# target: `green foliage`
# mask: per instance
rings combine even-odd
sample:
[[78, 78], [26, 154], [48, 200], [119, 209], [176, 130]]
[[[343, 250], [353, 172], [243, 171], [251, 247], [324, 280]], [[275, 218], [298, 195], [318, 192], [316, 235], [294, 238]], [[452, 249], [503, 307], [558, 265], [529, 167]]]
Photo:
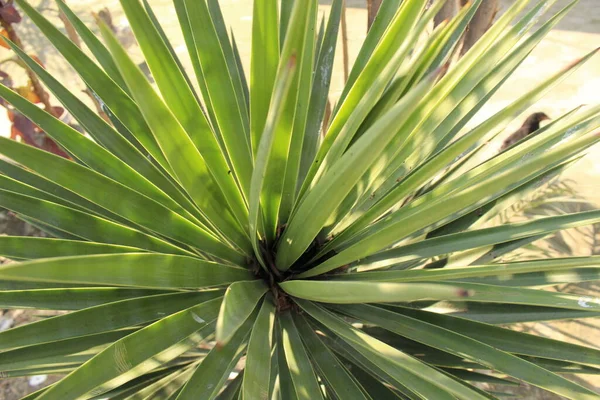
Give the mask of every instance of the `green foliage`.
[[385, 0], [358, 56], [328, 126], [323, 126], [343, 1], [334, 0], [329, 17], [318, 24], [318, 0], [254, 1], [251, 62], [248, 84], [234, 38], [229, 36], [217, 0], [173, 0], [194, 71], [185, 71], [146, 0], [120, 0], [157, 86], [153, 87], [107, 26], [100, 24], [101, 40], [61, 0], [57, 3], [97, 60], [89, 57], [24, 0], [16, 1], [100, 99], [112, 124], [100, 117], [13, 43], [7, 42], [89, 134], [90, 140], [3, 85], [0, 96], [38, 125], [74, 158], [67, 159], [12, 141], [0, 139], [0, 205], [47, 231], [56, 238], [0, 237], [0, 254], [15, 261], [0, 267], [0, 307], [69, 310], [64, 314], [0, 333], [0, 377], [65, 372], [64, 379], [27, 397], [40, 400], [89, 399], [480, 399], [496, 398], [479, 384], [514, 385], [522, 381], [570, 399], [595, 399], [598, 395], [557, 373], [599, 373], [600, 351], [512, 330], [501, 324], [599, 316], [600, 300], [544, 289], [557, 283], [580, 283], [600, 277], [599, 257], [505, 259], [508, 252], [560, 231], [599, 223], [600, 211], [587, 209], [515, 223], [504, 222], [503, 214], [544, 189], [546, 183], [580, 158], [599, 140], [600, 106], [571, 111], [495, 157], [485, 158], [483, 148], [513, 119], [592, 56], [594, 51], [547, 79], [480, 124], [467, 129], [469, 121], [576, 2], [537, 24], [552, 0], [540, 0], [523, 14], [529, 1], [517, 1], [461, 59], [454, 57], [462, 34], [482, 0], [473, 1], [453, 19], [426, 33], [443, 1]]

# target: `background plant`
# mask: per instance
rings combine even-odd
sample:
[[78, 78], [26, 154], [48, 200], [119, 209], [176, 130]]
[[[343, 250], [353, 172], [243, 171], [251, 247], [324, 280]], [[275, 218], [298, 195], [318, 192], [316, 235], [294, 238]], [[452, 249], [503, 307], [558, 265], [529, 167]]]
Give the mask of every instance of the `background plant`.
[[522, 14], [529, 1], [516, 2], [458, 62], [451, 57], [481, 0], [475, 1], [428, 35], [426, 30], [444, 2], [386, 0], [381, 5], [324, 134], [320, 135], [343, 2], [334, 0], [327, 22], [317, 20], [317, 2], [254, 1], [252, 61], [248, 85], [233, 38], [227, 33], [217, 1], [177, 0], [173, 1], [195, 71], [186, 73], [147, 2], [121, 1], [159, 91], [155, 89], [105, 24], [100, 23], [103, 43], [59, 0], [58, 4], [96, 60], [97, 64], [25, 1], [17, 2], [73, 67], [114, 118], [111, 126], [8, 39], [10, 46], [93, 138], [86, 138], [3, 85], [0, 94], [73, 155], [73, 161], [6, 139], [0, 139], [0, 153], [9, 159], [0, 176], [0, 204], [45, 229], [56, 238], [0, 237], [0, 254], [18, 261], [0, 268], [0, 305], [73, 311], [0, 333], [0, 369], [4, 377], [64, 371], [65, 379], [28, 397], [42, 399], [104, 398], [245, 399], [393, 398], [462, 399], [495, 398], [474, 382], [513, 384], [520, 380], [571, 399], [595, 399], [598, 395], [558, 374], [563, 372], [598, 373], [600, 351], [506, 329], [499, 324], [598, 316], [599, 301], [549, 290], [559, 270], [567, 284], [598, 273], [597, 256], [497, 262], [502, 255], [556, 231], [600, 222], [600, 211], [590, 210], [514, 223], [486, 224], [578, 160], [598, 140], [599, 106], [573, 110], [550, 123], [534, 136], [489, 159], [483, 149], [509, 121], [592, 56], [594, 51], [552, 76], [479, 125], [465, 130], [469, 121], [576, 1], [534, 29], [535, 23], [553, 1], [540, 0]]

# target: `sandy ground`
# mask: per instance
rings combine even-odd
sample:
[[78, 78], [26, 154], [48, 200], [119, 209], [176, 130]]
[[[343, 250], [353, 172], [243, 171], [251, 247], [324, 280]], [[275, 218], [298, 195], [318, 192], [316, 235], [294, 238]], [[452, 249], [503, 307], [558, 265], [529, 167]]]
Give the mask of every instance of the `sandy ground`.
[[[527, 90], [566, 65], [600, 45], [600, 0], [581, 0], [571, 13], [547, 37], [476, 118], [475, 123], [508, 104]], [[529, 112], [542, 111], [555, 117], [581, 104], [597, 104], [600, 91], [600, 56], [597, 56], [554, 89]], [[18, 27], [18, 32], [31, 51], [38, 55], [49, 71], [75, 91], [83, 90], [83, 85], [72, 73], [69, 67], [26, 18]], [[583, 321], [534, 324], [523, 324], [518, 329], [545, 336], [593, 347], [598, 346], [600, 319], [588, 319]], [[600, 192], [597, 179], [600, 174], [600, 145], [563, 176], [589, 207], [596, 208], [600, 203]], [[247, 72], [249, 68], [252, 0], [220, 0], [225, 18], [232, 27]], [[364, 38], [366, 29], [366, 9], [364, 0], [347, 0], [348, 8], [347, 12], [350, 61], [354, 59]], [[186, 67], [190, 68], [182, 38], [177, 26], [177, 19], [170, 0], [149, 0]], [[118, 0], [70, 0], [68, 4], [92, 27], [91, 11], [97, 11], [104, 6], [109, 8], [115, 23], [127, 37], [127, 24], [120, 9]], [[561, 237], [567, 244], [566, 251], [573, 255], [596, 254], [598, 249], [595, 245], [597, 228], [582, 232], [565, 232]], [[0, 380], [0, 400], [12, 400], [20, 397], [15, 393], [24, 393], [29, 384], [24, 380], [7, 382]], [[513, 394], [518, 398], [555, 399], [560, 397], [547, 394], [526, 385], [516, 389], [497, 388]], [[30, 2], [62, 28], [53, 0], [30, 0]], [[338, 55], [332, 86], [332, 98], [335, 99], [343, 87], [342, 62]], [[600, 285], [592, 283], [586, 285], [564, 288], [575, 293], [591, 293], [595, 296], [600, 296]], [[577, 381], [600, 392], [600, 378], [588, 376], [578, 376]], [[9, 125], [4, 113], [0, 111], [0, 134], [7, 135]], [[323, 0], [319, 11], [326, 16], [330, 1]], [[571, 1], [558, 0], [552, 10], [559, 10]], [[0, 49], [0, 61], [11, 56], [7, 50]], [[130, 49], [134, 56], [141, 60], [138, 50], [133, 45]], [[523, 118], [519, 117], [510, 127], [518, 127]], [[507, 7], [514, 0], [502, 0], [503, 7]], [[7, 67], [8, 73], [16, 71], [13, 67]], [[82, 92], [81, 97], [88, 101]]]

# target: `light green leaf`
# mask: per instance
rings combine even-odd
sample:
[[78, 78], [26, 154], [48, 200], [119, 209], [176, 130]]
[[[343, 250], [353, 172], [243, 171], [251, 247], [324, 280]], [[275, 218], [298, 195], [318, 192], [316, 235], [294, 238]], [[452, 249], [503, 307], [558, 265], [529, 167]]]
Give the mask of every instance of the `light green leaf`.
[[[507, 168], [496, 174], [485, 179], [475, 178], [468, 180], [460, 190], [456, 190], [444, 196], [437, 196], [436, 189], [419, 199], [431, 199], [415, 202], [380, 220], [371, 227], [373, 234], [363, 238], [353, 245], [342, 251], [319, 266], [321, 270], [327, 271], [372, 254], [417, 232], [424, 228], [433, 229], [445, 219], [455, 219], [500, 196], [516, 186], [515, 181], [528, 181], [537, 177], [550, 169], [557, 164], [566, 160], [576, 155], [595, 143], [598, 139], [598, 135], [586, 135], [578, 139], [572, 140], [561, 146], [557, 146], [535, 157], [528, 159], [521, 159], [520, 163], [511, 163]], [[466, 204], [472, 205], [465, 209]]]
[[531, 289], [518, 288], [462, 282], [450, 282], [437, 282], [438, 285], [447, 285], [451, 287], [459, 286], [468, 291], [470, 295], [468, 301], [491, 303], [499, 303], [516, 304], [536, 306], [561, 308], [582, 311], [586, 310], [592, 312], [600, 310], [600, 302], [595, 301], [586, 296], [579, 296], [572, 294]]
[[[199, 246], [204, 250], [215, 255], [236, 262], [243, 263], [244, 257], [226, 245], [222, 243], [198, 225], [153, 200], [146, 197], [128, 187], [73, 162], [52, 154], [11, 140], [0, 136], [0, 153], [30, 168], [44, 177], [60, 185], [117, 214], [135, 223], [192, 246]], [[133, 203], [137, 207], [130, 207]]]
[[227, 344], [222, 347], [214, 347], [196, 369], [190, 379], [177, 397], [177, 400], [205, 399], [210, 400], [214, 399], [219, 393], [227, 379], [231, 370], [233, 369], [246, 348], [249, 335], [257, 316], [258, 310], [252, 314], [236, 332]]
[[253, 327], [250, 337], [248, 346], [246, 362], [243, 377], [243, 396], [248, 399], [265, 400], [269, 400], [269, 389], [271, 385], [270, 379], [272, 374], [271, 367], [272, 352], [274, 341], [273, 329], [275, 324], [276, 312], [272, 299], [267, 296], [262, 305]]
[[216, 339], [219, 346], [222, 346], [226, 344], [252, 313], [268, 289], [264, 281], [260, 280], [253, 280], [234, 282], [226, 290], [224, 299], [222, 303], [217, 323], [216, 332]]
[[379, 282], [339, 281], [332, 282], [324, 281], [296, 280], [290, 280], [278, 284], [282, 289], [291, 296], [314, 301], [339, 304], [356, 303], [380, 303], [409, 302], [421, 300], [458, 300], [471, 296], [468, 292], [462, 288], [459, 282], [456, 286], [446, 285], [440, 285], [436, 283], [427, 284], [413, 283], [408, 284]]
[[308, 189], [313, 187], [344, 153], [350, 144], [352, 138], [369, 112], [380, 97], [387, 85], [393, 78], [405, 57], [429, 21], [418, 17], [427, 3], [425, 0], [409, 0], [403, 2], [373, 53], [353, 85], [346, 85], [351, 88], [346, 98], [341, 101], [338, 111], [333, 118], [329, 128], [321, 145], [300, 192], [300, 198], [304, 197]]
[[13, 291], [0, 291], [0, 307], [5, 308], [27, 308], [57, 310], [77, 310], [113, 302], [129, 299], [154, 295], [161, 294], [161, 291], [123, 288], [101, 287], [88, 288], [52, 289], [19, 290]]
[[[541, 368], [495, 348], [491, 346], [455, 332], [454, 327], [447, 329], [442, 328], [408, 317], [403, 318], [392, 312], [365, 305], [348, 305], [341, 307], [334, 307], [339, 311], [372, 323], [398, 334], [439, 349], [474, 361], [498, 371], [508, 373], [517, 378], [557, 394], [573, 399], [590, 399], [597, 398], [595, 394], [589, 390], [568, 380]], [[492, 328], [498, 330], [502, 328]]]
[[115, 331], [90, 335], [70, 339], [53, 341], [54, 342], [18, 348], [14, 350], [4, 351], [0, 354], [0, 368], [4, 371], [26, 368], [33, 368], [53, 364], [55, 365], [67, 362], [70, 359], [75, 360], [77, 354], [82, 355], [89, 358], [101, 350], [105, 344], [111, 343], [133, 333], [136, 329], [123, 329]]
[[[197, 210], [186, 196], [184, 196], [178, 186], [166, 176], [141, 152], [103, 119], [88, 107], [34, 60], [20, 49], [8, 41], [12, 48], [17, 54], [38, 76], [42, 81], [61, 102], [69, 112], [96, 141], [138, 173], [132, 181], [139, 180], [143, 181], [135, 183], [133, 187], [144, 188], [148, 186], [143, 183], [146, 178], [176, 201], [167, 198], [155, 189], [150, 188], [148, 193], [154, 193], [156, 198], [163, 199], [172, 209], [179, 210], [183, 207], [198, 218]], [[129, 168], [122, 172], [108, 170], [106, 166], [101, 169], [95, 169], [99, 172], [107, 171], [106, 175], [118, 180], [119, 175], [132, 176], [126, 173]], [[109, 157], [105, 162], [112, 161], [113, 167], [116, 162]], [[71, 153], [76, 152], [71, 147]], [[91, 147], [91, 143], [86, 146]]]
[[319, 306], [311, 302], [303, 300], [296, 300], [302, 309], [335, 333], [355, 350], [371, 360], [381, 368], [404, 384], [412, 391], [428, 398], [443, 399], [451, 399], [457, 397], [461, 399], [480, 399], [484, 398], [475, 391], [448, 377], [443, 373], [368, 335], [353, 327], [338, 316], [324, 310]]
[[264, 130], [261, 136], [261, 141], [257, 150], [255, 167], [252, 175], [249, 218], [250, 234], [254, 252], [261, 263], [265, 267], [260, 245], [259, 240], [266, 241], [266, 237], [259, 238], [259, 233], [263, 233], [261, 229], [263, 222], [261, 210], [261, 195], [269, 166], [269, 162], [275, 139], [276, 129], [279, 125], [282, 118], [283, 118], [285, 99], [289, 94], [291, 89], [292, 78], [296, 68], [296, 59], [293, 57], [288, 60], [288, 63], [282, 71], [281, 79], [278, 80], [272, 97], [268, 115]]
[[279, 321], [281, 328], [281, 338], [285, 355], [292, 380], [297, 399], [302, 400], [323, 399], [323, 394], [305, 348], [302, 342], [299, 332], [294, 323], [291, 314], [288, 312], [281, 314]]
[[333, 353], [321, 340], [317, 334], [310, 326], [304, 316], [294, 316], [294, 321], [300, 335], [315, 364], [318, 368], [320, 372], [320, 376], [324, 379], [335, 394], [336, 397], [342, 399], [367, 400], [370, 398], [363, 394], [362, 389], [352, 378], [351, 374], [347, 371], [343, 364], [337, 359]]
[[278, 68], [276, 82], [281, 82], [289, 72], [289, 60], [294, 59], [296, 67], [290, 75], [291, 84], [288, 95], [283, 98], [281, 116], [274, 130], [273, 142], [269, 156], [268, 167], [265, 175], [261, 199], [265, 221], [265, 231], [268, 242], [272, 242], [275, 238], [278, 227], [280, 209], [283, 205], [283, 191], [287, 165], [290, 153], [298, 149], [291, 149], [292, 141], [299, 128], [295, 115], [300, 114], [299, 108], [307, 105], [299, 102], [306, 93], [307, 88], [299, 86], [301, 82], [306, 82], [306, 73], [312, 69], [312, 53], [309, 49], [314, 41], [314, 30], [314, 20], [317, 4], [316, 0], [310, 0], [306, 2], [295, 2], [290, 19], [290, 23], [285, 42], [282, 49]]
[[[0, 96], [11, 104], [38, 126], [48, 135], [84, 164], [95, 171], [105, 176], [121, 183], [147, 196], [181, 214], [186, 215], [182, 207], [132, 168], [104, 148], [90, 140], [73, 128], [57, 119], [5, 86], [0, 84]], [[41, 69], [39, 65], [30, 59], [34, 63]]]
[[403, 1], [401, 0], [383, 0], [376, 17], [371, 26], [356, 58], [353, 64], [339, 101], [334, 113], [337, 113], [340, 104], [341, 105], [370, 60], [372, 55], [391, 23]]
[[35, 259], [51, 257], [79, 256], [95, 254], [141, 252], [142, 250], [138, 248], [125, 246], [91, 242], [35, 237], [5, 236], [0, 236], [0, 255], [8, 258], [21, 259]]
[[138, 254], [114, 254], [53, 258], [5, 265], [0, 268], [0, 274], [4, 279], [55, 282], [144, 287], [155, 288], [199, 288], [223, 285], [253, 277], [247, 269], [206, 261], [191, 257], [161, 254]]
[[[221, 152], [217, 142], [194, 94], [176, 60], [165, 41], [161, 37], [160, 32], [155, 29], [150, 19], [137, 0], [121, 2], [143, 51], [146, 60], [165, 102], [174, 117], [179, 121], [179, 125], [167, 117], [163, 124], [169, 125], [170, 129], [157, 128], [148, 116], [157, 113], [156, 119], [162, 119], [156, 105], [153, 107], [140, 100], [136, 93], [134, 96], [154, 133], [158, 142], [182, 183], [201, 209], [204, 208], [188, 184], [191, 180], [183, 178], [185, 168], [177, 163], [186, 164], [195, 176], [193, 185], [197, 186], [199, 180], [215, 180], [221, 190], [240, 225], [247, 229], [247, 209], [225, 158]], [[189, 167], [195, 163], [206, 164], [209, 174], [202, 172], [199, 166], [196, 171]], [[123, 73], [127, 82], [131, 82], [136, 92], [142, 92], [141, 84], [135, 84], [128, 78], [128, 74]], [[117, 64], [122, 68], [122, 63], [117, 60]], [[210, 190], [209, 184], [203, 190]], [[141, 98], [146, 95], [140, 93]], [[178, 125], [184, 129], [177, 129]], [[194, 145], [197, 151], [193, 151]], [[208, 197], [205, 192], [204, 197]]]
[[287, 154], [286, 164], [282, 187], [281, 200], [279, 208], [277, 226], [281, 226], [287, 222], [295, 204], [298, 190], [298, 178], [303, 150], [303, 145], [306, 134], [306, 126], [308, 115], [311, 95], [315, 72], [313, 71], [316, 47], [316, 26], [318, 7], [317, 1], [309, 1], [310, 9], [308, 15], [308, 19], [304, 28], [304, 38], [301, 52], [298, 58], [299, 64], [297, 94], [293, 102], [288, 102], [289, 106], [294, 108], [293, 123]]
[[252, 26], [252, 48], [250, 78], [250, 120], [252, 145], [255, 156], [265, 127], [274, 87], [277, 70], [279, 62], [278, 7], [277, 1], [267, 0], [256, 0], [254, 4]]
[[585, 364], [593, 366], [600, 366], [600, 350], [552, 339], [486, 324], [479, 322], [471, 321], [458, 317], [395, 306], [389, 310], [427, 323], [433, 324], [490, 345], [499, 350], [520, 355], [544, 358], [560, 361]]
[[0, 205], [17, 213], [24, 215], [42, 223], [46, 223], [63, 231], [74, 235], [79, 239], [85, 239], [96, 242], [125, 245], [147, 250], [164, 252], [170, 254], [194, 254], [158, 238], [149, 235], [121, 224], [64, 206], [11, 192], [0, 189]]
[[222, 296], [224, 291], [218, 290], [199, 292], [188, 292], [150, 296], [105, 304], [42, 320], [7, 330], [0, 333], [0, 349], [4, 350], [56, 341], [99, 333], [112, 331], [123, 328], [135, 326], [154, 321], [206, 301]]
[[293, 262], [307, 249], [327, 220], [344, 198], [352, 189], [366, 170], [374, 164], [381, 164], [378, 159], [388, 143], [396, 136], [402, 136], [402, 125], [418, 105], [418, 101], [434, 83], [438, 74], [433, 74], [425, 80], [408, 95], [404, 98], [353, 145], [331, 168], [307, 195], [294, 214], [282, 236], [278, 246], [276, 262], [277, 268], [284, 271], [290, 268]]
[[81, 50], [65, 36], [49, 21], [24, 0], [17, 0], [17, 4], [31, 19], [57, 49], [73, 67], [90, 88], [106, 105], [152, 156], [166, 171], [170, 171], [169, 165], [159, 148], [141, 114], [137, 106], [125, 92]]
[[478, 248], [484, 246], [515, 241], [525, 238], [533, 237], [537, 238], [561, 229], [567, 229], [595, 223], [596, 219], [600, 214], [595, 211], [541, 218], [525, 222], [521, 222], [445, 235], [424, 240], [417, 243], [401, 246], [369, 256], [357, 262], [357, 264], [369, 267], [383, 267], [393, 264], [419, 259], [423, 259], [459, 251]]
[[198, 60], [199, 59], [207, 89], [208, 98], [203, 99], [211, 103], [224, 143], [231, 160], [233, 168], [232, 172], [237, 178], [245, 198], [248, 199], [253, 162], [249, 138], [242, 114], [247, 111], [240, 108], [232, 77], [214, 24], [205, 1], [197, 1], [185, 0], [189, 21], [195, 21], [191, 24], [191, 30], [195, 43]]
[[401, 271], [377, 272], [368, 272], [353, 274], [344, 274], [341, 280], [347, 280], [403, 282], [420, 282], [444, 280], [463, 280], [464, 278], [485, 277], [490, 276], [502, 281], [503, 279], [510, 279], [512, 274], [521, 274], [531, 272], [560, 271], [562, 270], [569, 271], [578, 267], [592, 268], [600, 266], [600, 257], [584, 257], [558, 258], [550, 260], [535, 260], [500, 264], [484, 265], [474, 265], [470, 266], [436, 269], [424, 269]]
[[[241, 214], [235, 214], [239, 224], [237, 225], [228, 208], [223, 208], [223, 194], [216, 182], [217, 182], [200, 153], [180, 123], [152, 87], [143, 73], [135, 64], [107, 26], [101, 24], [101, 32], [126, 82], [135, 90], [133, 95], [153, 134], [171, 166], [178, 180], [187, 191], [194, 202], [212, 223], [229, 239], [247, 251], [249, 244], [246, 237], [243, 233], [242, 215], [247, 218], [245, 211], [241, 210]], [[219, 172], [224, 178], [231, 180], [224, 161], [223, 166]], [[187, 119], [193, 110], [180, 111]], [[166, 85], [173, 85], [171, 81], [172, 77], [165, 77]], [[190, 101], [196, 101], [191, 92], [189, 92]], [[212, 153], [218, 156], [220, 152], [213, 148]], [[196, 114], [203, 117], [201, 111], [196, 108]], [[232, 180], [233, 192], [238, 193]], [[185, 84], [185, 80], [179, 75], [182, 81], [181, 85]], [[202, 127], [195, 123], [197, 129]]]
[[315, 74], [309, 102], [309, 109], [306, 123], [305, 136], [302, 147], [302, 151], [298, 181], [301, 187], [318, 150], [322, 133], [322, 124], [325, 111], [328, 100], [328, 96], [333, 72], [333, 65], [335, 56], [342, 9], [343, 4], [343, 0], [335, 0], [332, 4], [330, 11], [326, 30], [323, 34], [322, 40], [317, 41], [318, 56], [315, 60], [316, 63], [314, 67]]
[[[513, 116], [523, 111], [589, 59], [585, 57], [555, 74], [473, 129], [448, 146], [431, 157], [404, 179], [399, 175], [395, 175], [387, 181], [396, 187], [391, 188], [383, 184], [373, 197], [366, 198], [360, 208], [347, 216], [344, 221], [334, 228], [331, 232], [336, 235], [335, 242], [340, 243], [360, 230], [366, 227], [368, 223], [375, 220], [396, 204], [401, 203], [403, 199], [426, 182], [431, 179], [441, 170], [479, 141], [489, 140], [498, 127], [504, 127]], [[538, 34], [530, 37], [520, 46], [514, 52], [522, 55], [515, 60], [508, 58], [498, 66], [483, 80], [473, 89], [472, 94], [464, 98], [465, 107], [456, 107], [457, 113], [472, 109], [470, 105], [474, 96], [481, 96], [480, 92], [490, 91], [490, 81], [495, 82], [499, 78], [496, 72], [512, 68], [520, 62], [534, 45], [541, 39], [546, 31], [542, 31]], [[469, 114], [464, 121], [459, 122], [458, 126], [464, 125], [473, 115]], [[458, 133], [459, 128], [455, 128], [447, 137], [451, 137]], [[494, 92], [504, 81], [503, 79], [490, 93]], [[343, 229], [356, 220], [349, 229]], [[399, 178], [402, 184], [396, 184]], [[329, 247], [333, 246], [332, 242]]]
[[543, 307], [511, 304], [466, 302], [462, 305], [450, 305], [448, 310], [450, 315], [465, 319], [491, 324], [510, 324], [526, 322], [550, 321], [557, 320], [566, 320], [578, 318], [592, 318], [600, 316], [600, 313], [594, 312], [573, 310], [550, 307]]
[[101, 393], [115, 387], [147, 372], [159, 365], [168, 362], [204, 340], [214, 329], [214, 321], [217, 315], [220, 297], [186, 309], [162, 319], [127, 336], [115, 342], [79, 368], [68, 375], [38, 398], [48, 400], [54, 399], [77, 398], [84, 395], [93, 389]]
[[129, 90], [124, 82], [116, 65], [109, 52], [104, 45], [98, 38], [67, 5], [64, 0], [55, 0], [59, 8], [64, 14], [75, 29], [77, 33], [95, 57], [109, 77], [124, 91], [129, 94]]

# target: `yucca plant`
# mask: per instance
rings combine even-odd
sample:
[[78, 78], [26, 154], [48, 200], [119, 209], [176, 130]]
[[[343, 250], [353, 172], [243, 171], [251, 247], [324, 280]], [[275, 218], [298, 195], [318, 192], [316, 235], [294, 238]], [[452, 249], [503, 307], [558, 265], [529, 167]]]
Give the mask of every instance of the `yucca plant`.
[[8, 139], [0, 139], [0, 204], [57, 238], [0, 237], [0, 254], [16, 261], [0, 267], [0, 306], [71, 311], [0, 333], [0, 374], [5, 377], [45, 373], [65, 373], [64, 379], [25, 398], [49, 399], [490, 399], [496, 395], [483, 390], [478, 382], [514, 385], [521, 381], [572, 399], [596, 399], [599, 395], [559, 375], [563, 373], [599, 374], [600, 351], [507, 329], [502, 324], [599, 316], [600, 300], [546, 290], [548, 286], [598, 279], [600, 257], [568, 258], [495, 263], [503, 254], [559, 230], [600, 222], [600, 211], [595, 210], [490, 226], [492, 218], [535, 191], [582, 156], [600, 138], [592, 131], [600, 125], [600, 106], [576, 109], [554, 120], [535, 135], [490, 159], [484, 156], [485, 145], [501, 133], [505, 125], [593, 55], [592, 51], [478, 125], [466, 125], [576, 1], [541, 24], [535, 24], [554, 0], [517, 1], [460, 60], [455, 57], [462, 34], [482, 0], [474, 0], [453, 19], [427, 31], [443, 0], [385, 0], [359, 53], [328, 124], [323, 122], [343, 1], [334, 0], [327, 21], [318, 22], [316, 0], [254, 0], [251, 65], [248, 86], [234, 39], [229, 37], [217, 0], [177, 0], [173, 2], [193, 66], [193, 74], [184, 70], [147, 1], [120, 1], [156, 82], [156, 91], [106, 26], [100, 24], [102, 42], [61, 0], [57, 1], [97, 61], [90, 58], [24, 0], [16, 2], [72, 66], [101, 101], [113, 124], [107, 123], [17, 46], [10, 45], [89, 134], [90, 140], [5, 87], [0, 87], [0, 96], [41, 127], [73, 157], [71, 161]]

